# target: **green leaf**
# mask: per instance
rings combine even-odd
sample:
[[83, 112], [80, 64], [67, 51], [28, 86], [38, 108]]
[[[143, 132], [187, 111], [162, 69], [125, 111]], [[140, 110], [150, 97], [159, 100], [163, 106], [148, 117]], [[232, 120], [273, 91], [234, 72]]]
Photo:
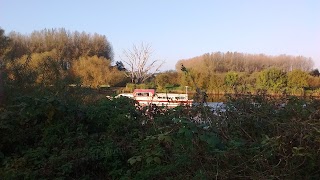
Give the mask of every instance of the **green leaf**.
[[164, 134], [160, 134], [158, 137], [158, 140], [161, 141], [165, 138], [165, 135]]
[[192, 137], [192, 131], [188, 130], [185, 130], [185, 133], [184, 133], [187, 138], [191, 139]]
[[167, 142], [171, 142], [169, 143], [173, 142], [171, 137], [169, 136], [165, 136], [164, 141]]
[[160, 164], [161, 163], [161, 159], [158, 157], [154, 157], [153, 159], [156, 163]]
[[180, 134], [185, 132], [186, 130], [186, 128], [180, 128], [178, 132]]
[[137, 161], [134, 159], [130, 159], [128, 160], [131, 165], [132, 165]]
[[177, 118], [173, 118], [172, 121], [175, 123], [177, 123], [181, 121], [181, 120]]
[[199, 136], [200, 140], [205, 141], [207, 140], [207, 136], [205, 135], [201, 135]]
[[146, 160], [147, 164], [150, 164], [153, 160], [153, 158], [152, 157], [148, 157]]
[[0, 159], [3, 159], [4, 158], [4, 154], [0, 151]]
[[137, 159], [135, 160], [140, 162], [141, 160], [141, 156], [137, 156], [136, 158]]
[[217, 138], [213, 137], [207, 139], [207, 143], [212, 146], [215, 146], [219, 143]]

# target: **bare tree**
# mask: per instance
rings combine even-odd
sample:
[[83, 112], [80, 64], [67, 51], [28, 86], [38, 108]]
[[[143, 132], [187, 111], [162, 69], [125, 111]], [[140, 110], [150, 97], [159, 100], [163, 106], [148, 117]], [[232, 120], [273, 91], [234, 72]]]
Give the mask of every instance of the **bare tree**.
[[124, 57], [125, 58], [120, 58], [130, 67], [125, 69], [129, 70], [128, 71], [128, 77], [132, 78], [130, 82], [138, 84], [142, 83], [154, 74], [159, 71], [159, 70], [164, 63], [164, 61], [156, 60], [152, 60], [151, 57], [153, 52], [150, 45], [142, 42], [139, 47], [134, 44], [133, 45], [132, 49], [125, 50], [123, 51]]

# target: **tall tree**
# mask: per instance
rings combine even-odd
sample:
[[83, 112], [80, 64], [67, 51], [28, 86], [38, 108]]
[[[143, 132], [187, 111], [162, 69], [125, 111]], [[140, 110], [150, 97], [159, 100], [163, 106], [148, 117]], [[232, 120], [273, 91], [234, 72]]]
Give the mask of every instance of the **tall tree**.
[[130, 67], [125, 69], [128, 69], [129, 75], [127, 75], [131, 78], [131, 82], [134, 83], [138, 84], [142, 83], [150, 77], [156, 73], [160, 71], [159, 70], [164, 63], [164, 61], [157, 60], [153, 60], [152, 57], [153, 52], [150, 45], [142, 42], [139, 47], [138, 46], [134, 44], [132, 48], [133, 49], [124, 50], [123, 53], [124, 57], [121, 57], [125, 63]]
[[3, 59], [6, 53], [8, 46], [9, 48], [10, 41], [9, 36], [8, 38], [5, 34], [5, 31], [4, 30], [0, 28], [0, 56], [1, 60]]
[[10, 43], [10, 39], [6, 36], [5, 37], [5, 32], [1, 27], [0, 30], [0, 105], [2, 105], [5, 97], [4, 92], [4, 81], [3, 77], [4, 63], [5, 57]]

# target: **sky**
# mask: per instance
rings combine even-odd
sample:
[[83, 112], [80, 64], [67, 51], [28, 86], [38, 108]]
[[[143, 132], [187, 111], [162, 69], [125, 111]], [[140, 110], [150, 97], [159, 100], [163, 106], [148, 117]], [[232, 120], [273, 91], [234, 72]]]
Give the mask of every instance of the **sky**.
[[15, 31], [25, 35], [37, 30], [56, 28], [65, 28], [66, 30], [100, 34], [105, 35], [113, 47], [114, 55], [114, 61], [119, 61], [123, 55], [123, 50], [131, 49], [134, 44], [138, 45], [142, 42], [151, 45], [153, 51], [152, 60], [161, 60], [166, 61], [161, 70], [174, 70], [178, 60], [191, 58], [206, 53], [228, 51], [255, 54], [277, 55], [284, 54], [296, 56], [300, 55], [312, 58], [315, 63], [314, 68], [320, 69], [320, 0], [314, 0], [182, 0], [76, 0], [0, 0], [0, 27], [7, 32]]

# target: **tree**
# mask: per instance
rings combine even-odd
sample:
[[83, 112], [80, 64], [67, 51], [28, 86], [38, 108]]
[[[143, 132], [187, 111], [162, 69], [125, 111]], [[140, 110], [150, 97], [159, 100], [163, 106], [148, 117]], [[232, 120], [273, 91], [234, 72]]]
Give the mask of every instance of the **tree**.
[[152, 60], [151, 57], [153, 52], [150, 45], [142, 42], [140, 46], [138, 46], [134, 44], [132, 48], [133, 49], [124, 50], [123, 52], [124, 56], [123, 61], [130, 67], [125, 69], [128, 69], [129, 75], [127, 75], [131, 78], [131, 82], [134, 83], [138, 84], [142, 83], [157, 72], [159, 72], [160, 67], [164, 64], [164, 61], [156, 60]]
[[158, 89], [164, 89], [167, 84], [168, 86], [170, 77], [168, 74], [164, 73], [160, 74], [158, 74], [155, 79], [156, 83]]
[[5, 32], [4, 30], [0, 28], [0, 104], [1, 106], [4, 100], [5, 95], [4, 94], [4, 86], [3, 71], [4, 61], [6, 53], [7, 53], [10, 42], [10, 40], [6, 35], [5, 37]]
[[308, 86], [308, 73], [305, 72], [300, 70], [294, 70], [288, 73], [288, 87], [292, 88], [293, 91], [300, 90], [304, 89], [303, 88]]
[[127, 69], [123, 66], [125, 65], [121, 62], [123, 61], [116, 61], [116, 68], [120, 71], [124, 71]]
[[5, 36], [5, 32], [4, 30], [0, 28], [0, 56], [1, 62], [2, 64], [2, 60], [8, 49], [10, 42], [10, 41], [9, 37]]
[[238, 74], [236, 72], [232, 71], [231, 71], [227, 73], [225, 77], [225, 83], [228, 87], [232, 87], [233, 88], [237, 85], [238, 81]]
[[71, 69], [73, 73], [77, 76], [81, 78], [83, 85], [88, 86], [94, 87], [98, 87], [100, 85], [105, 85], [105, 84], [109, 85], [112, 80], [110, 66], [110, 61], [105, 58], [101, 57], [94, 56], [92, 57], [82, 57], [77, 61], [74, 63]]
[[72, 32], [67, 31], [63, 28], [55, 29], [44, 29], [40, 31], [34, 31], [29, 35], [22, 35], [13, 31], [9, 34], [9, 38], [13, 40], [11, 54], [11, 59], [19, 58], [26, 54], [37, 53], [41, 53], [56, 50], [58, 57], [58, 59], [62, 59], [72, 63], [73, 60], [77, 60], [81, 57], [90, 57], [94, 56], [103, 57], [112, 61], [113, 59], [113, 52], [111, 43], [107, 39], [106, 35], [100, 35], [96, 33], [92, 35], [84, 32], [80, 33], [78, 31]]
[[282, 71], [278, 69], [274, 68], [270, 68], [272, 69], [267, 69], [261, 72], [260, 73], [258, 77], [257, 83], [259, 87], [263, 89], [270, 90], [277, 93], [285, 87], [286, 87], [287, 79], [287, 78], [286, 74]]
[[311, 76], [318, 77], [320, 76], [320, 73], [318, 69], [315, 69], [311, 71], [310, 74]]
[[320, 88], [320, 77], [316, 76], [309, 76], [308, 81], [308, 86], [313, 89], [315, 89]]
[[209, 80], [209, 90], [216, 92], [214, 93], [220, 94], [220, 90], [221, 91], [223, 90], [224, 82], [224, 78], [225, 78], [223, 74], [220, 74], [216, 73], [212, 75]]
[[218, 52], [214, 52], [212, 53], [208, 53], [195, 57], [188, 59], [184, 59], [177, 62], [176, 67], [177, 71], [182, 63], [187, 68], [192, 68], [196, 71], [204, 72], [205, 71], [221, 72], [222, 73], [231, 71], [252, 73], [253, 72], [258, 72], [265, 69], [276, 67], [286, 72], [296, 69], [300, 69], [304, 71], [310, 71], [314, 64], [311, 58], [300, 56], [280, 55], [276, 56], [272, 56], [261, 54], [247, 54], [235, 52], [228, 52], [224, 53]]

